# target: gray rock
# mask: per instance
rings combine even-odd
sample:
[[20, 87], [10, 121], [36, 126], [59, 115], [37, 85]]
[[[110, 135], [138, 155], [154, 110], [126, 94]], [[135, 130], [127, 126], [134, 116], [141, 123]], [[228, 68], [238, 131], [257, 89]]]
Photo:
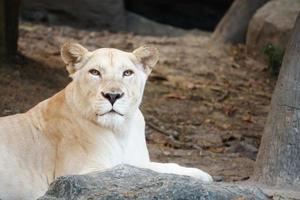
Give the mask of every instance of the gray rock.
[[247, 50], [252, 53], [256, 55], [257, 58], [262, 58], [262, 49], [269, 43], [270, 43], [283, 49], [285, 49], [291, 35], [292, 30], [298, 14], [300, 10], [300, 0], [272, 0], [267, 3], [261, 8], [258, 10], [251, 20], [248, 29], [246, 42]]
[[187, 34], [198, 35], [208, 35], [208, 33], [200, 30], [186, 30], [163, 24], [151, 20], [137, 14], [132, 13], [125, 10], [124, 1], [122, 0], [73, 0], [71, 4], [69, 0], [22, 0], [22, 7], [21, 12], [23, 18], [32, 21], [45, 21], [51, 24], [61, 25], [65, 24], [81, 28], [88, 28], [102, 30], [104, 29], [116, 31], [126, 31], [144, 35], [167, 36], [179, 36]]
[[137, 14], [131, 12], [127, 12], [127, 25], [128, 25], [127, 29], [132, 32], [143, 35], [156, 35], [161, 36], [159, 35], [174, 36], [178, 36], [186, 34], [187, 31], [186, 31], [182, 29], [173, 27], [173, 26], [161, 24], [148, 19]]
[[146, 18], [140, 15], [130, 12], [127, 11], [127, 31], [142, 35], [166, 36], [180, 36], [188, 34], [193, 35], [209, 35], [209, 33], [204, 31], [201, 31], [196, 29], [192, 30], [186, 30], [179, 28], [173, 27], [173, 26], [160, 23], [154, 21]]
[[67, 24], [72, 25], [78, 27], [84, 27], [97, 29], [124, 30], [126, 27], [126, 23], [125, 8], [123, 0], [84, 0], [86, 1], [78, 0], [35, 0], [22, 0], [22, 16], [27, 19], [40, 21], [41, 20], [47, 21], [51, 24]]
[[233, 142], [227, 142], [231, 145], [230, 146], [226, 151], [226, 152], [231, 153], [238, 153], [255, 161], [257, 156], [258, 150], [256, 147], [251, 144], [249, 144], [243, 141], [238, 141], [240, 142], [235, 141]]
[[97, 172], [84, 175], [77, 175], [61, 177], [59, 178], [51, 184], [49, 189], [44, 196], [37, 200], [99, 200], [112, 199], [116, 200], [131, 199], [162, 199], [166, 200], [171, 199], [177, 200], [181, 199], [198, 200], [230, 200], [239, 198], [261, 200], [269, 199], [261, 190], [255, 187], [229, 184], [219, 183], [212, 183], [208, 184], [196, 179], [188, 177], [168, 174], [161, 174], [150, 170], [138, 168], [126, 165], [120, 165], [112, 169], [102, 172]]

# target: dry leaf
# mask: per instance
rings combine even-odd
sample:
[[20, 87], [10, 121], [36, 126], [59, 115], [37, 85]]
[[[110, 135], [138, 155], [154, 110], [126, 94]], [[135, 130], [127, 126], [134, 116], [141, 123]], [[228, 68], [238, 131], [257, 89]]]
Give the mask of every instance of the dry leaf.
[[251, 115], [245, 115], [242, 117], [242, 121], [249, 123], [254, 123], [255, 121]]
[[195, 84], [191, 82], [187, 84], [187, 88], [191, 90], [196, 89], [197, 89], [197, 85], [195, 85]]
[[232, 117], [235, 113], [237, 110], [238, 109], [231, 105], [229, 106], [225, 105], [222, 107], [222, 111], [225, 112], [223, 113], [230, 117]]
[[183, 100], [187, 99], [187, 97], [183, 95], [176, 93], [170, 93], [164, 96], [167, 98], [174, 99]]
[[231, 125], [229, 124], [223, 124], [222, 127], [224, 130], [227, 130], [231, 128]]
[[208, 147], [208, 149], [206, 149], [214, 153], [223, 153], [225, 149], [224, 147]]

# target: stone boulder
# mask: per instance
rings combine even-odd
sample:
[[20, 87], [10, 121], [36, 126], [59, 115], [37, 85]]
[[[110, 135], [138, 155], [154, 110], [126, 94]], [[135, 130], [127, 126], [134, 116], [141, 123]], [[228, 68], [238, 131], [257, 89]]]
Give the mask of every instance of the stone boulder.
[[209, 35], [209, 33], [207, 32], [196, 29], [190, 30], [186, 30], [169, 25], [159, 23], [149, 19], [137, 14], [131, 12], [127, 12], [127, 31], [142, 35], [161, 36], [172, 36], [172, 37], [176, 36], [180, 36], [188, 34], [191, 35]]
[[103, 200], [112, 199], [116, 200], [131, 199], [152, 199], [177, 200], [182, 199], [197, 200], [222, 200], [245, 199], [265, 200], [269, 199], [259, 188], [243, 185], [237, 185], [221, 183], [204, 183], [199, 180], [190, 177], [167, 174], [161, 174], [150, 170], [138, 168], [126, 165], [121, 165], [103, 172], [96, 172], [85, 175], [77, 175], [61, 177], [59, 178], [51, 184], [49, 189], [44, 196], [37, 200]]
[[300, 10], [300, 0], [272, 0], [267, 3], [261, 8], [258, 10], [251, 20], [248, 29], [246, 42], [247, 50], [255, 56], [262, 59], [262, 51], [265, 46], [270, 43], [282, 49], [285, 49], [291, 35], [294, 25], [297, 16]]
[[36, 21], [45, 21], [51, 24], [68, 24], [76, 27], [80, 27], [98, 29], [120, 30], [124, 30], [126, 27], [126, 13], [124, 4], [123, 0], [71, 0], [22, 0], [22, 7], [21, 12], [24, 19]]

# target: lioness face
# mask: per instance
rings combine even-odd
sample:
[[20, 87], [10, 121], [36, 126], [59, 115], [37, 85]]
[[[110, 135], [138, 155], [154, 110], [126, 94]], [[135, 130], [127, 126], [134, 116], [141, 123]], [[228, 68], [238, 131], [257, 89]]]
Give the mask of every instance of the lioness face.
[[154, 48], [146, 47], [142, 47], [130, 53], [114, 49], [103, 48], [90, 52], [78, 44], [70, 43], [65, 43], [62, 48], [62, 57], [72, 78], [75, 85], [76, 91], [79, 97], [80, 112], [90, 119], [94, 120], [102, 126], [109, 128], [116, 128], [121, 127], [124, 122], [137, 110], [141, 102], [145, 84], [148, 76], [158, 60], [158, 51]]

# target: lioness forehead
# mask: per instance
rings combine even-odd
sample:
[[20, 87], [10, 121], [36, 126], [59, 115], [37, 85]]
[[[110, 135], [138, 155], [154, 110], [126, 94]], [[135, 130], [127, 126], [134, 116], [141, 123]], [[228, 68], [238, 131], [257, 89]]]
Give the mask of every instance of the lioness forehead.
[[87, 65], [92, 65], [104, 67], [115, 67], [126, 66], [131, 67], [129, 66], [134, 66], [135, 58], [132, 53], [130, 53], [116, 49], [110, 48], [103, 48], [93, 51], [87, 63]]

